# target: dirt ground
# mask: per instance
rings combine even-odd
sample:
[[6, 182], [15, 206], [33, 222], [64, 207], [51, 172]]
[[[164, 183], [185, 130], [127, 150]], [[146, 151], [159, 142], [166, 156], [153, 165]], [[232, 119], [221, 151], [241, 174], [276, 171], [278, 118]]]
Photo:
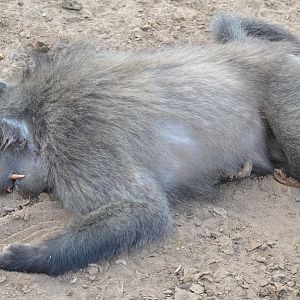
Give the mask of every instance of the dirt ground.
[[[0, 272], [0, 299], [116, 299], [135, 300], [174, 299], [178, 300], [215, 299], [300, 299], [300, 190], [280, 185], [270, 177], [249, 179], [224, 185], [223, 197], [213, 203], [191, 201], [174, 209], [176, 234], [160, 244], [119, 258], [110, 263], [93, 264], [83, 270], [55, 278], [44, 275]], [[139, 49], [175, 43], [195, 43], [209, 40], [208, 23], [216, 10], [231, 10], [245, 15], [258, 17], [283, 24], [294, 32], [300, 34], [300, 0], [294, 0], [144, 0], [81, 0], [82, 10], [69, 10], [62, 8], [62, 0], [26, 0], [22, 1], [0, 0], [0, 51], [6, 55], [0, 62], [0, 78], [7, 78], [12, 70], [19, 66], [30, 44], [34, 44], [38, 41], [52, 45], [62, 40], [88, 39], [106, 48]], [[20, 242], [35, 242], [59, 229], [73, 218], [61, 208], [59, 203], [50, 199], [47, 195], [42, 195], [35, 201], [28, 201], [15, 194], [7, 198], [0, 198], [0, 245]]]

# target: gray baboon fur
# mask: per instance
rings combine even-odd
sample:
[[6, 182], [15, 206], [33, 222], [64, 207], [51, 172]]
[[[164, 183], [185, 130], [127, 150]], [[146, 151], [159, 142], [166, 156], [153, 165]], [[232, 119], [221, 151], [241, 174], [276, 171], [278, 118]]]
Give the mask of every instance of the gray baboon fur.
[[[248, 43], [242, 42], [229, 43], [224, 45], [175, 47], [157, 51], [131, 52], [96, 51], [89, 47], [75, 45], [51, 55], [42, 54], [35, 56], [35, 65], [25, 72], [23, 77], [1, 93], [2, 144], [0, 170], [7, 169], [0, 185], [5, 193], [7, 181], [21, 193], [38, 194], [42, 187], [62, 202], [65, 208], [79, 214], [78, 221], [56, 236], [38, 245], [11, 245], [0, 254], [0, 264], [3, 269], [30, 272], [40, 272], [56, 275], [85, 266], [90, 262], [111, 258], [120, 253], [161, 238], [171, 231], [172, 225], [169, 208], [170, 192], [185, 187], [195, 191], [201, 197], [214, 196], [219, 183], [230, 174], [237, 173], [250, 160], [255, 174], [271, 174], [275, 164], [288, 161], [286, 166], [294, 177], [299, 178], [299, 124], [300, 66], [290, 57], [291, 46], [273, 45], [265, 41], [255, 40]], [[270, 139], [280, 148], [270, 129], [281, 141], [288, 140], [294, 151], [280, 152], [280, 158], [276, 157], [269, 151]], [[26, 174], [26, 178], [10, 181], [10, 173]], [[290, 120], [288, 125], [281, 123], [274, 127], [277, 116]]]
[[[283, 151], [285, 155], [279, 155], [287, 160], [287, 167], [286, 171], [292, 176], [296, 178], [300, 178], [300, 132], [299, 87], [300, 51], [300, 41], [298, 37], [278, 25], [270, 24], [263, 21], [239, 16], [227, 12], [223, 12], [216, 15], [211, 24], [212, 34], [215, 40], [219, 43], [223, 44], [228, 43], [242, 42], [251, 43], [258, 39], [271, 43], [269, 47], [273, 47], [275, 42], [285, 48], [290, 53], [289, 58], [294, 63], [294, 68], [289, 69], [288, 64], [286, 69], [281, 69], [282, 74], [287, 80], [285, 84], [272, 77], [270, 80], [271, 91], [269, 96], [264, 103], [263, 113], [267, 120], [269, 130], [276, 139], [269, 138], [269, 149], [274, 157], [278, 157], [279, 152]], [[277, 141], [276, 146], [273, 142]]]
[[290, 42], [299, 46], [300, 46], [300, 42], [298, 37], [293, 34], [289, 31], [279, 26], [265, 22], [261, 20], [239, 16], [228, 12], [220, 12], [214, 17], [212, 21], [211, 26], [212, 33], [216, 41], [222, 44], [232, 41], [236, 41], [249, 40], [249, 38], [254, 38], [267, 41], [274, 42]]

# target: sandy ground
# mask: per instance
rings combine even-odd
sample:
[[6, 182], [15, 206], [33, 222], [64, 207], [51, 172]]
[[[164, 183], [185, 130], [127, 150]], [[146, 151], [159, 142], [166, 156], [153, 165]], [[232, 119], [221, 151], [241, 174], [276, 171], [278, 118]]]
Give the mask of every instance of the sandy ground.
[[[110, 263], [93, 264], [83, 270], [55, 278], [44, 275], [12, 273], [0, 271], [0, 299], [142, 299], [146, 300], [165, 299], [189, 300], [202, 299], [300, 299], [300, 190], [280, 185], [270, 177], [245, 180], [237, 183], [225, 184], [222, 198], [214, 203], [192, 201], [174, 209], [176, 235], [156, 246], [121, 257]], [[14, 68], [19, 67], [29, 45], [39, 41], [52, 45], [61, 40], [89, 39], [106, 48], [133, 48], [158, 47], [165, 44], [202, 42], [209, 39], [208, 23], [215, 10], [225, 9], [283, 24], [294, 32], [300, 34], [300, 0], [221, 0], [124, 0], [80, 0], [83, 8], [79, 11], [62, 9], [62, 0], [26, 0], [22, 1], [0, 0], [0, 52], [5, 53], [5, 59], [0, 62], [0, 77], [6, 78]], [[35, 242], [58, 229], [73, 218], [61, 209], [59, 202], [50, 200], [47, 195], [42, 195], [35, 201], [28, 201], [15, 194], [7, 198], [0, 198], [0, 245], [18, 242]]]

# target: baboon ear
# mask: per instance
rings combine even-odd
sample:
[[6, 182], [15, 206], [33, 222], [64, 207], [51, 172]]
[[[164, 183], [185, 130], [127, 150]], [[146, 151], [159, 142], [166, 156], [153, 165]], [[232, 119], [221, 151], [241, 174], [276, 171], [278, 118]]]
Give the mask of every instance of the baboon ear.
[[4, 81], [0, 81], [0, 94], [6, 92], [10, 89], [10, 87], [8, 83]]

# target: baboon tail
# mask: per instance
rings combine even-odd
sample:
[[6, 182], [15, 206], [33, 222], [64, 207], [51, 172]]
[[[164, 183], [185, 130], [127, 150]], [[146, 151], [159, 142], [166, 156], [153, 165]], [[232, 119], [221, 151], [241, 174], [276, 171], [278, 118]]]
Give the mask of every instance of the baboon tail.
[[300, 46], [300, 40], [293, 34], [281, 27], [276, 25], [267, 23], [262, 21], [249, 18], [246, 18], [231, 14], [227, 12], [221, 12], [216, 15], [213, 19], [211, 25], [211, 29], [214, 40], [219, 43], [224, 44], [231, 41], [239, 41], [244, 40], [248, 38], [255, 38], [265, 40], [272, 42], [286, 42], [295, 43]]
[[34, 273], [45, 273], [54, 276], [59, 275], [71, 270], [76, 270], [85, 266], [89, 263], [112, 258], [117, 255], [158, 239], [164, 236], [171, 230], [172, 225], [168, 207], [162, 207], [148, 203], [123, 201], [109, 204], [79, 219], [71, 226], [52, 238], [44, 241], [38, 245], [26, 245], [18, 244], [9, 246], [0, 254], [0, 264], [2, 268], [11, 271], [18, 271]]

